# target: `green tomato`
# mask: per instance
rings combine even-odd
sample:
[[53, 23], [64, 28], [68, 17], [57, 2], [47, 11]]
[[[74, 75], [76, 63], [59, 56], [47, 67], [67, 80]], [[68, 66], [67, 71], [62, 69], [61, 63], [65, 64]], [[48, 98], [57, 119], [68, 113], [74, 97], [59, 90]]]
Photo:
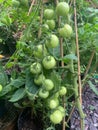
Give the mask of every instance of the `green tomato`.
[[0, 43], [4, 42], [3, 41], [0, 37]]
[[34, 83], [37, 85], [41, 85], [45, 79], [45, 76], [42, 74], [38, 75], [38, 76], [34, 78]]
[[57, 92], [54, 94], [54, 98], [58, 98], [59, 96], [59, 92]]
[[49, 29], [53, 30], [55, 27], [55, 21], [53, 20], [47, 20], [46, 23], [49, 27]]
[[44, 88], [48, 91], [52, 90], [54, 88], [54, 84], [52, 80], [48, 79], [45, 79], [43, 83]]
[[65, 86], [61, 86], [60, 91], [59, 89], [59, 94], [60, 96], [64, 96], [67, 92], [67, 90]]
[[47, 56], [43, 59], [42, 63], [45, 69], [51, 69], [55, 67], [56, 63], [56, 61], [53, 56]]
[[49, 101], [49, 108], [51, 109], [55, 109], [59, 104], [59, 100], [56, 98], [52, 99]]
[[2, 91], [3, 87], [0, 83], [0, 93]]
[[36, 62], [35, 61], [32, 65], [31, 63], [30, 70], [32, 74], [38, 74], [42, 71], [42, 67], [40, 63]]
[[65, 23], [64, 27], [59, 29], [59, 32], [60, 36], [64, 37], [62, 38], [70, 37], [71, 36], [73, 31], [72, 32], [72, 27], [70, 25], [66, 24]]
[[33, 53], [35, 57], [40, 58], [41, 58], [45, 55], [47, 54], [47, 50], [44, 45], [40, 45], [42, 44], [35, 46], [34, 49]]
[[46, 19], [50, 19], [49, 20], [54, 18], [54, 10], [50, 9], [45, 9], [44, 12], [44, 16]]
[[56, 35], [52, 34], [50, 37], [50, 39], [46, 41], [46, 46], [49, 48], [54, 48], [58, 46], [59, 44], [59, 39]]
[[45, 30], [49, 30], [49, 26], [46, 24], [44, 24], [43, 27]]
[[62, 117], [66, 116], [65, 115], [65, 110], [62, 106], [58, 106], [57, 109], [58, 110], [62, 113]]
[[50, 118], [51, 122], [55, 124], [58, 124], [62, 121], [63, 117], [62, 119], [62, 114], [59, 110], [55, 110], [50, 116]]
[[58, 16], [66, 16], [69, 12], [69, 7], [68, 3], [64, 2], [59, 2], [61, 3], [58, 3], [56, 8], [56, 12]]
[[43, 90], [42, 87], [39, 91], [38, 95], [40, 95], [38, 96], [44, 99], [48, 97], [49, 95], [49, 91]]
[[20, 2], [16, 0], [12, 0], [12, 6], [16, 8], [20, 6]]

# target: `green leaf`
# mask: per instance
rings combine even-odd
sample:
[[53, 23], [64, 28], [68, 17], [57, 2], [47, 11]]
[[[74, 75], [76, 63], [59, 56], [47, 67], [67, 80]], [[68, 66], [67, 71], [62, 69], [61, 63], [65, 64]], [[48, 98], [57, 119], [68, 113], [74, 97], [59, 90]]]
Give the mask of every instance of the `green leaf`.
[[26, 93], [25, 88], [21, 88], [19, 89], [13, 94], [11, 99], [8, 101], [12, 102], [15, 102], [21, 99], [25, 96]]
[[59, 74], [58, 76], [58, 73], [54, 71], [53, 71], [50, 76], [50, 79], [53, 81], [55, 88], [59, 88], [61, 84], [61, 78]]
[[60, 59], [66, 63], [68, 63], [72, 60], [78, 61], [77, 60], [77, 56], [76, 58], [75, 54], [69, 54]]
[[96, 95], [98, 95], [98, 91], [95, 86], [94, 83], [93, 85], [91, 81], [88, 81], [88, 83], [90, 87]]
[[11, 81], [10, 85], [15, 87], [18, 88], [24, 85], [25, 83], [25, 79], [24, 79], [20, 77], [21, 78], [16, 79]]
[[29, 71], [30, 70], [27, 70], [26, 77], [26, 82], [25, 86], [28, 97], [30, 97], [30, 100], [32, 97], [32, 101], [34, 99], [38, 90], [38, 88], [34, 83], [34, 79], [32, 75]]
[[0, 93], [0, 97], [4, 96], [5, 95], [12, 90], [12, 86], [10, 84], [4, 87], [3, 88], [3, 89]]

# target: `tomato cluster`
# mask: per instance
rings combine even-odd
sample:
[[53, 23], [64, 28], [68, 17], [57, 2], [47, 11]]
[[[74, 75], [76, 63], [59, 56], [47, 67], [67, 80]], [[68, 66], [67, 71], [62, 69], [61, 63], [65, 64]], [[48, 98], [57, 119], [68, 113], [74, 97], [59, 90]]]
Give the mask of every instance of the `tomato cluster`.
[[39, 99], [40, 97], [44, 103], [45, 101], [46, 103], [46, 110], [47, 108], [50, 112], [49, 117], [51, 122], [55, 124], [59, 124], [62, 120], [65, 115], [65, 110], [62, 106], [62, 96], [66, 95], [67, 91], [66, 87], [61, 84], [60, 85], [59, 87], [56, 87], [53, 80], [48, 76], [56, 69], [54, 69], [57, 65], [57, 61], [55, 57], [50, 53], [49, 49], [53, 49], [59, 46], [59, 37], [61, 37], [66, 38], [71, 36], [72, 34], [72, 29], [70, 25], [69, 24], [65, 24], [64, 27], [60, 28], [57, 28], [58, 33], [54, 33], [53, 31], [55, 30], [56, 24], [55, 19], [54, 21], [55, 15], [56, 12], [57, 17], [60, 16], [64, 17], [65, 16], [68, 14], [69, 10], [69, 5], [65, 2], [61, 2], [57, 4], [55, 11], [52, 9], [45, 9], [44, 12], [45, 23], [43, 27], [49, 29], [51, 33], [48, 37], [43, 44], [39, 44], [33, 47], [33, 54], [35, 61], [31, 64], [30, 68], [30, 72], [34, 75], [34, 82], [39, 88], [37, 95]]

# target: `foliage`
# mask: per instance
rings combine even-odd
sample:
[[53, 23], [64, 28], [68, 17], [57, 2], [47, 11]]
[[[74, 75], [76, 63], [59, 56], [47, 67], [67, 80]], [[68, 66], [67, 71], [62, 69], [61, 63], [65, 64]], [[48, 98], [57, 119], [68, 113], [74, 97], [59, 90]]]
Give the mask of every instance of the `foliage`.
[[[44, 113], [42, 119], [47, 121], [44, 124], [44, 129], [55, 129], [55, 122], [60, 123], [64, 116], [67, 116], [69, 113], [68, 106], [73, 107], [69, 100], [74, 94], [77, 100], [78, 95], [76, 96], [76, 88], [78, 84], [77, 79], [78, 68], [77, 64], [78, 62], [78, 58], [76, 54], [75, 34], [74, 21], [74, 11], [73, 6], [70, 7], [70, 11], [66, 15], [66, 17], [60, 16], [61, 21], [59, 24], [58, 17], [56, 14], [56, 5], [54, 1], [42, 4], [42, 1], [38, 1], [34, 4], [30, 13], [28, 14], [29, 8], [30, 10], [31, 1], [27, 0], [23, 2], [20, 0], [10, 0], [6, 1], [4, 0], [0, 0], [0, 28], [1, 32], [0, 33], [0, 38], [1, 44], [0, 50], [3, 54], [7, 51], [9, 46], [10, 54], [13, 53], [8, 61], [4, 64], [0, 66], [0, 83], [3, 87], [3, 89], [0, 93], [0, 98], [3, 98], [13, 103], [17, 106], [23, 108], [28, 107], [32, 107], [35, 113], [40, 109]], [[92, 63], [85, 78], [82, 81], [82, 86], [87, 80], [89, 84], [94, 92], [98, 94], [92, 83], [89, 81], [91, 77], [98, 69], [97, 64], [98, 66], [98, 19], [97, 15], [98, 13], [98, 9], [93, 8], [85, 1], [84, 4], [80, 4], [77, 8], [77, 18], [78, 30], [79, 46], [81, 69], [81, 73], [85, 74], [89, 62], [91, 58], [92, 52], [94, 52]], [[39, 76], [39, 73], [32, 73], [31, 68], [32, 63], [33, 65], [33, 72], [37, 71], [38, 64], [42, 65], [40, 69], [42, 75], [44, 75], [45, 79], [50, 79], [53, 83], [54, 87], [49, 91], [44, 88], [46, 88], [44, 79], [42, 79], [42, 83], [39, 85], [34, 82], [34, 79]], [[47, 17], [44, 16], [44, 10], [48, 8], [54, 10], [55, 16], [49, 18], [55, 22], [55, 27], [54, 25], [52, 29], [47, 23]], [[68, 29], [63, 36], [59, 34], [59, 29], [65, 28], [65, 24], [69, 24], [71, 29], [72, 26], [71, 32], [68, 38], [66, 32], [70, 31]], [[67, 91], [65, 102], [62, 101], [62, 97], [59, 93], [63, 85]], [[50, 108], [48, 103], [52, 100], [53, 101], [58, 99], [58, 105], [53, 109]], [[59, 40], [59, 44], [53, 45], [57, 40], [52, 41], [52, 45], [46, 44], [52, 40], [51, 35], [54, 36], [56, 35]], [[63, 106], [66, 101], [66, 107], [64, 113], [62, 117], [62, 112], [58, 111], [58, 107]], [[57, 112], [60, 113], [61, 120], [54, 121], [55, 117], [52, 116]], [[44, 96], [40, 96], [40, 90], [41, 94], [45, 95], [48, 91], [49, 95], [45, 98]], [[48, 69], [47, 66], [46, 68], [47, 64], [43, 65], [44, 58], [48, 64]], [[19, 3], [17, 6], [12, 2], [18, 1]], [[63, 45], [63, 58], [62, 56], [61, 45]], [[7, 71], [11, 71], [9, 76], [7, 75]], [[77, 85], [75, 87], [74, 80]], [[8, 48], [4, 51], [4, 48]], [[76, 4], [79, 5], [78, 1]], [[51, 119], [53, 120], [51, 123]], [[62, 62], [64, 65], [63, 67]]]

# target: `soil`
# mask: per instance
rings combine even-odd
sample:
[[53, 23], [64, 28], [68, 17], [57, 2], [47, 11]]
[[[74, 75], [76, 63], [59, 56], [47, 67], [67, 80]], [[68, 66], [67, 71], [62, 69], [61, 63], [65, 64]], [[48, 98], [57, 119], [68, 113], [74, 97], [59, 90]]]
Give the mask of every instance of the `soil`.
[[[90, 89], [89, 85], [86, 85], [83, 90], [83, 96], [82, 94], [83, 101], [83, 105], [82, 105], [84, 113], [86, 114], [85, 123], [85, 130], [98, 130], [98, 95], [97, 95]], [[72, 116], [71, 121], [71, 126], [70, 130], [80, 130], [80, 118], [79, 113], [76, 107], [75, 109]], [[98, 79], [96, 79], [97, 82], [93, 81], [92, 81], [98, 91], [98, 88]]]

